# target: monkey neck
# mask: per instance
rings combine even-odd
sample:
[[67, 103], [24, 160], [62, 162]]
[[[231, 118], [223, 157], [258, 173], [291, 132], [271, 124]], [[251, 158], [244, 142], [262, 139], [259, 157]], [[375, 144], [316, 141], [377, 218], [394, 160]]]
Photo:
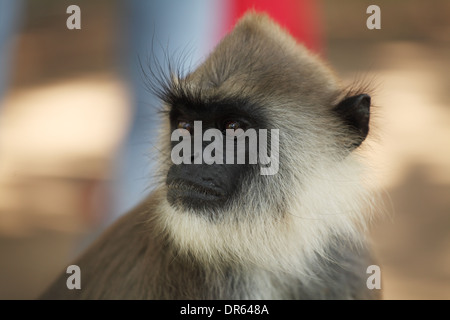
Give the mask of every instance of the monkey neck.
[[[363, 248], [357, 248], [343, 239], [335, 239], [334, 244], [326, 248], [325, 252], [308, 262], [308, 272], [295, 274], [266, 269], [262, 267], [254, 266], [250, 268], [237, 263], [218, 264], [214, 263], [205, 264], [204, 261], [199, 261], [195, 256], [179, 254], [171, 246], [170, 242], [165, 241], [158, 250], [157, 259], [152, 263], [150, 273], [154, 289], [151, 294], [157, 299], [315, 299], [319, 298], [328, 299], [343, 299], [352, 298], [353, 289], [347, 279], [351, 278], [358, 279], [361, 284], [365, 283], [365, 270], [370, 263], [367, 258], [369, 253]], [[155, 257], [155, 251], [151, 254]]]

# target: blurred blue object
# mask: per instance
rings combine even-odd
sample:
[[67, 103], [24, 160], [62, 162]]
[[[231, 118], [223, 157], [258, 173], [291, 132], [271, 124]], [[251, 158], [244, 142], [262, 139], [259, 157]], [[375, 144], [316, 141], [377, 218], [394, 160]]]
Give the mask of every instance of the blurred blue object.
[[155, 166], [157, 152], [157, 132], [160, 103], [156, 97], [149, 92], [145, 85], [139, 59], [144, 63], [144, 70], [148, 67], [147, 62], [151, 63], [159, 62], [163, 70], [167, 73], [167, 59], [173, 58], [172, 62], [182, 62], [176, 66], [182, 72], [186, 72], [202, 61], [218, 42], [219, 34], [223, 24], [221, 20], [224, 5], [222, 0], [193, 0], [189, 1], [177, 0], [127, 0], [120, 3], [121, 7], [119, 11], [122, 20], [120, 26], [119, 35], [123, 41], [121, 45], [121, 58], [124, 76], [128, 79], [133, 98], [132, 104], [134, 113], [128, 134], [122, 148], [119, 152], [117, 167], [117, 178], [114, 192], [115, 196], [112, 212], [110, 219], [114, 220], [138, 204], [154, 187], [155, 177], [151, 174]]
[[20, 0], [0, 0], [0, 100], [4, 95], [8, 87], [13, 62], [12, 58], [14, 43], [14, 36], [17, 30], [22, 14], [23, 2]]

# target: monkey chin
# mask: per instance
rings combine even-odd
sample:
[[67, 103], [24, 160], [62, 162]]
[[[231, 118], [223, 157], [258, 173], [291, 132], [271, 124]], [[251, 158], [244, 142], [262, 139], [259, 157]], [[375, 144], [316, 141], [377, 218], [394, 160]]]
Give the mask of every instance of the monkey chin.
[[203, 214], [210, 217], [214, 216], [217, 209], [224, 207], [227, 202], [227, 194], [219, 188], [208, 187], [189, 181], [177, 179], [179, 180], [168, 180], [167, 187], [167, 200], [169, 204], [181, 210], [186, 210], [194, 212], [197, 214]]

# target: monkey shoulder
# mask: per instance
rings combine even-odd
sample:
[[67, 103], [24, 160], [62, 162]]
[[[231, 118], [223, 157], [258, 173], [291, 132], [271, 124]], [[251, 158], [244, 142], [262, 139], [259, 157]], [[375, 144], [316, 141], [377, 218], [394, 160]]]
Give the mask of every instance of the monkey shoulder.
[[367, 271], [368, 267], [376, 263], [369, 244], [366, 243], [357, 245], [346, 240], [339, 239], [335, 239], [323, 255], [318, 256], [315, 265], [316, 275], [319, 281], [314, 283], [313, 287], [307, 289], [308, 292], [313, 294], [315, 299], [335, 299], [339, 300], [346, 299], [356, 299], [360, 300], [371, 299], [381, 299], [381, 294], [379, 289], [369, 289], [367, 285], [368, 276]]
[[38, 299], [137, 299], [146, 297], [146, 282], [145, 275], [151, 262], [152, 252], [158, 246], [157, 241], [153, 236], [152, 225], [148, 222], [152, 214], [153, 195], [133, 210], [121, 217], [103, 232], [81, 256], [72, 263], [80, 268], [81, 289], [68, 289], [67, 280], [70, 275], [63, 272]]

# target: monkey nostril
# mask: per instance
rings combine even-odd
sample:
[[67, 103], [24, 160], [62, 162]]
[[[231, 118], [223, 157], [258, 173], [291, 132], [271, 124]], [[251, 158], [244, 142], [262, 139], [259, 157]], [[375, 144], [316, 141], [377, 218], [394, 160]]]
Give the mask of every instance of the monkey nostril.
[[210, 186], [208, 187], [217, 188], [216, 184], [214, 183], [214, 179], [210, 178], [203, 178], [201, 179], [204, 184]]

